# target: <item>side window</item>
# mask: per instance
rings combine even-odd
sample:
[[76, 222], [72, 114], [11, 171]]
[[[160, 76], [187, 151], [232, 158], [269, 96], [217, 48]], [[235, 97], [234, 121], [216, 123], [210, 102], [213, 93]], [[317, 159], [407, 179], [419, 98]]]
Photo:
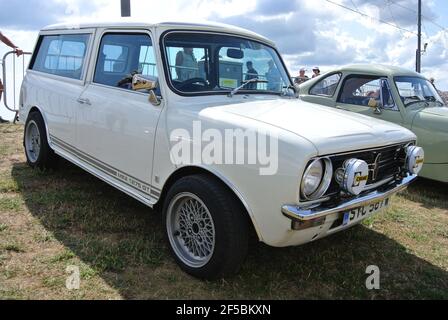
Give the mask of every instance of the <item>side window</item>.
[[368, 106], [370, 99], [375, 99], [383, 108], [393, 110], [398, 110], [395, 103], [388, 81], [382, 77], [358, 76], [354, 76], [350, 77], [347, 77], [344, 82], [338, 102], [348, 104], [363, 106]]
[[182, 82], [197, 78], [206, 79], [208, 72], [205, 71], [210, 69], [209, 50], [203, 47], [179, 47], [171, 46], [167, 48], [168, 62], [172, 81], [178, 82]]
[[310, 95], [314, 95], [333, 96], [337, 88], [341, 78], [341, 74], [337, 73], [329, 76], [323, 79], [313, 86], [310, 91]]
[[381, 98], [381, 78], [379, 77], [355, 76], [346, 78], [344, 82], [338, 101], [340, 103], [356, 105], [363, 106], [368, 106], [369, 100], [373, 98], [380, 102]]
[[78, 35], [60, 35], [42, 36], [39, 41], [37, 53], [33, 58], [30, 69], [37, 71], [80, 80], [82, 76], [90, 35], [84, 34]]
[[111, 33], [103, 36], [99, 50], [94, 78], [93, 82], [109, 86], [127, 89], [131, 89], [132, 75], [136, 74], [140, 74], [151, 77], [157, 78], [158, 76], [155, 54], [151, 39], [147, 34], [125, 33]]

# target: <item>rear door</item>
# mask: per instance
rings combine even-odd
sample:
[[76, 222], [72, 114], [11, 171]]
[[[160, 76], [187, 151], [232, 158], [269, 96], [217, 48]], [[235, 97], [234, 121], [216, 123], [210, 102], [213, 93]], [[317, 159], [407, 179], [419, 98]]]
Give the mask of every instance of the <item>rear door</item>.
[[31, 61], [29, 70], [24, 81], [24, 87], [26, 91], [24, 102], [28, 108], [36, 105], [41, 108], [47, 123], [52, 143], [57, 144], [58, 140], [75, 146], [77, 137], [77, 112], [78, 104], [77, 100], [84, 89], [87, 66], [92, 44], [94, 30], [74, 30], [72, 31], [56, 31], [46, 32], [40, 35], [36, 52]]
[[156, 129], [161, 111], [164, 105], [155, 106], [149, 102], [149, 92], [136, 92], [131, 89], [131, 75], [136, 73], [157, 78], [159, 73], [154, 45], [150, 33], [141, 30], [129, 31], [106, 30], [99, 35], [98, 48], [94, 62], [94, 71], [91, 77], [91, 81], [80, 97], [78, 108], [78, 131], [79, 151], [86, 161], [104, 174], [117, 180], [150, 202], [159, 193], [150, 186], [152, 173], [153, 159], [153, 153]]

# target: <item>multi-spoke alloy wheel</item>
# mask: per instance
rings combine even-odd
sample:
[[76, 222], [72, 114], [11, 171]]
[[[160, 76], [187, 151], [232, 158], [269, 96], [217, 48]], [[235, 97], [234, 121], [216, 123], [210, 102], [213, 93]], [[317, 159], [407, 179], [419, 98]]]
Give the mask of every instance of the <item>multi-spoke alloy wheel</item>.
[[165, 197], [163, 208], [163, 220], [166, 225], [166, 236], [175, 259], [181, 268], [191, 275], [201, 279], [212, 280], [220, 279], [237, 272], [241, 266], [246, 256], [248, 247], [248, 232], [249, 228], [247, 214], [238, 198], [219, 180], [210, 175], [204, 174], [198, 174], [184, 177], [175, 182], [170, 188]]
[[200, 268], [207, 264], [210, 260], [214, 252], [215, 244], [215, 228], [213, 219], [208, 209], [201, 199], [191, 193], [181, 193], [172, 200], [168, 209], [166, 226], [170, 242], [177, 256], [187, 265], [193, 268]]

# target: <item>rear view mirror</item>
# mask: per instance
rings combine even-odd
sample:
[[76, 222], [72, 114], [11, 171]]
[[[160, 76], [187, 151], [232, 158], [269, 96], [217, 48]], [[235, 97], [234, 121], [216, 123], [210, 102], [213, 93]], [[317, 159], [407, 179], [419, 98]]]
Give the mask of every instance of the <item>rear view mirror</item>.
[[244, 52], [242, 50], [238, 49], [233, 49], [231, 48], [227, 50], [227, 55], [229, 58], [236, 59], [240, 60], [244, 58]]

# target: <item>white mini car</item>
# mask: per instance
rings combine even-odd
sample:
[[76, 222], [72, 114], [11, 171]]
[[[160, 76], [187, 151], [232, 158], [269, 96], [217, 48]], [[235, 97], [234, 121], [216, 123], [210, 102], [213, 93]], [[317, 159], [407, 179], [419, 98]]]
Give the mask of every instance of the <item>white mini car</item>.
[[203, 279], [215, 279], [238, 271], [247, 253], [249, 234], [253, 229], [261, 241], [271, 246], [281, 247], [305, 244], [348, 228], [387, 207], [391, 196], [402, 190], [415, 179], [423, 164], [423, 150], [415, 146], [416, 136], [402, 127], [364, 116], [303, 102], [298, 99], [283, 60], [271, 41], [250, 31], [219, 24], [164, 23], [156, 24], [119, 22], [48, 26], [41, 31], [21, 92], [20, 119], [25, 124], [24, 143], [27, 160], [31, 167], [45, 169], [54, 167], [59, 155], [150, 207], [161, 209], [172, 254], [184, 271]]

